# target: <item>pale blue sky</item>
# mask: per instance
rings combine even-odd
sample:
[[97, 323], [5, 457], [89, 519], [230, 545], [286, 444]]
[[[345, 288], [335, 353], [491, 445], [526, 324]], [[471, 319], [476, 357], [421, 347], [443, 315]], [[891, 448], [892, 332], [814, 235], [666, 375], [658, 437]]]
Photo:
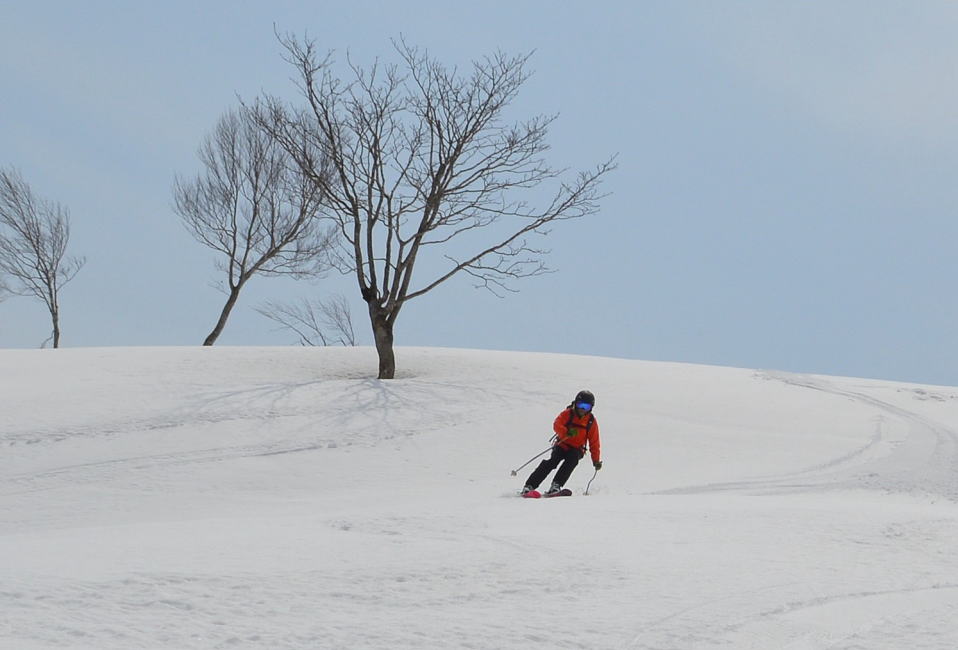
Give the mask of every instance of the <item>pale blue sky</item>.
[[[463, 63], [499, 48], [512, 53], [533, 51], [532, 77], [514, 106], [516, 115], [557, 112], [550, 159], [556, 166], [589, 167], [618, 151], [620, 159], [600, 215], [559, 226], [545, 242], [556, 273], [520, 283], [520, 292], [500, 300], [460, 279], [407, 306], [397, 325], [397, 344], [564, 352], [871, 377], [958, 385], [958, 263], [954, 254], [958, 222], [958, 3], [940, 1], [754, 2], [242, 2], [38, 2], [5, 2], [0, 9], [0, 165], [17, 167], [38, 194], [69, 206], [73, 224], [72, 252], [88, 257], [88, 264], [63, 294], [63, 345], [198, 345], [212, 327], [224, 299], [209, 283], [218, 278], [212, 253], [190, 239], [171, 209], [171, 179], [197, 171], [196, 147], [224, 111], [264, 91], [293, 97], [290, 74], [272, 30], [306, 32], [322, 47], [363, 60], [392, 57], [390, 38], [401, 35], [451, 63]], [[262, 301], [345, 291], [351, 300], [361, 343], [372, 341], [353, 279], [335, 277], [316, 284], [260, 279], [251, 283], [219, 343], [227, 345], [289, 344], [294, 340], [251, 309]], [[21, 297], [0, 303], [0, 347], [35, 347], [48, 336], [48, 320], [39, 303]]]

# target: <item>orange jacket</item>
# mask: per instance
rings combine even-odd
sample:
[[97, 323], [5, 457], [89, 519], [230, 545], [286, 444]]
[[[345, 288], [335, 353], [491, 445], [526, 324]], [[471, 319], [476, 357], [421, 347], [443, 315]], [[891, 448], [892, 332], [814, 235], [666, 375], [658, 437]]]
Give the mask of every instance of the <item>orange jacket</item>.
[[577, 448], [584, 453], [587, 442], [594, 463], [600, 461], [600, 445], [599, 428], [597, 420], [589, 413], [580, 418], [576, 416], [574, 410], [569, 406], [556, 417], [553, 427], [558, 439], [558, 446], [566, 448]]

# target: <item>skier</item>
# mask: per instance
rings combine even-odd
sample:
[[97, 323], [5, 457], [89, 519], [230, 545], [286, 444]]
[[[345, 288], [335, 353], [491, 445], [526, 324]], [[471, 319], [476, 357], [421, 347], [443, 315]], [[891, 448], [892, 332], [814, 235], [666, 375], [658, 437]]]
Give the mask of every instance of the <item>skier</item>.
[[587, 442], [595, 470], [601, 469], [599, 427], [592, 411], [595, 404], [595, 397], [589, 390], [578, 391], [572, 403], [555, 418], [553, 428], [556, 434], [551, 456], [541, 462], [526, 481], [521, 496], [532, 497], [540, 496], [537, 489], [544, 479], [561, 463], [561, 467], [555, 475], [546, 496], [553, 496], [559, 493], [582, 457], [584, 457]]

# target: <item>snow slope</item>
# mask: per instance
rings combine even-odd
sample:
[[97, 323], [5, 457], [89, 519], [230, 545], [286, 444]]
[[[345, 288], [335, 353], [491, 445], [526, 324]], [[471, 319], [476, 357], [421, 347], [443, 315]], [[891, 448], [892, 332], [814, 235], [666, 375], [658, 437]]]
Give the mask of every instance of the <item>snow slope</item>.
[[[575, 356], [434, 349], [399, 349], [400, 378], [386, 382], [374, 380], [375, 354], [366, 348], [136, 348], [0, 352], [0, 648], [53, 648], [392, 648], [850, 649], [958, 648], [958, 388]], [[552, 419], [581, 387], [596, 392], [605, 466], [583, 496], [593, 468], [585, 461], [571, 477], [574, 498], [532, 501], [513, 497], [535, 462], [511, 477], [509, 472], [549, 445]]]

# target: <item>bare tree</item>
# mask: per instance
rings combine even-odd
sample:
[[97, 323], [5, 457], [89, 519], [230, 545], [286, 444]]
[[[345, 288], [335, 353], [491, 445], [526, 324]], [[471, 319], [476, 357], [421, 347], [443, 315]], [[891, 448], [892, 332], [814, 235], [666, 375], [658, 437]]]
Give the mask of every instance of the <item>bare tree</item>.
[[328, 345], [333, 341], [345, 346], [356, 346], [356, 339], [348, 302], [344, 296], [338, 294], [328, 299], [312, 300], [303, 299], [299, 304], [281, 304], [270, 301], [256, 309], [260, 314], [280, 324], [283, 328], [291, 330], [298, 336], [301, 344], [308, 346]]
[[[174, 184], [174, 205], [184, 224], [197, 240], [218, 253], [217, 267], [226, 273], [227, 300], [213, 329], [203, 342], [205, 346], [213, 345], [222, 332], [244, 286], [255, 274], [303, 276], [321, 274], [332, 231], [323, 232], [320, 223], [323, 186], [304, 176], [300, 168], [269, 134], [258, 128], [246, 108], [225, 113], [201, 147], [199, 157], [205, 168], [205, 173], [187, 181], [177, 178]], [[323, 176], [318, 161], [313, 174]]]
[[[493, 291], [510, 289], [511, 281], [546, 272], [542, 251], [532, 247], [526, 237], [545, 234], [554, 222], [586, 216], [598, 210], [600, 180], [615, 167], [614, 157], [568, 182], [560, 181], [565, 171], [551, 168], [544, 160], [547, 131], [555, 116], [537, 116], [523, 122], [505, 123], [503, 114], [527, 79], [528, 55], [511, 57], [501, 53], [474, 62], [468, 75], [459, 73], [404, 42], [393, 43], [403, 63], [391, 67], [375, 64], [366, 70], [350, 62], [350, 79], [344, 82], [334, 75], [330, 56], [318, 57], [314, 42], [283, 35], [287, 61], [293, 65], [307, 106], [298, 110], [275, 98], [265, 97], [254, 107], [261, 124], [273, 133], [315, 183], [342, 231], [340, 270], [354, 274], [368, 310], [379, 358], [379, 378], [395, 377], [394, 327], [403, 306], [462, 272], [473, 277], [479, 285]], [[430, 255], [442, 268], [432, 276], [413, 283], [415, 265]], [[537, 209], [525, 198], [546, 181], [558, 185]]]
[[73, 279], [85, 263], [85, 258], [67, 257], [66, 252], [70, 234], [69, 212], [63, 205], [38, 198], [18, 172], [12, 170], [0, 170], [0, 273], [7, 277], [0, 287], [0, 295], [5, 291], [18, 295], [33, 296], [45, 304], [52, 320], [51, 340], [54, 348], [58, 348], [60, 343], [60, 289]]

